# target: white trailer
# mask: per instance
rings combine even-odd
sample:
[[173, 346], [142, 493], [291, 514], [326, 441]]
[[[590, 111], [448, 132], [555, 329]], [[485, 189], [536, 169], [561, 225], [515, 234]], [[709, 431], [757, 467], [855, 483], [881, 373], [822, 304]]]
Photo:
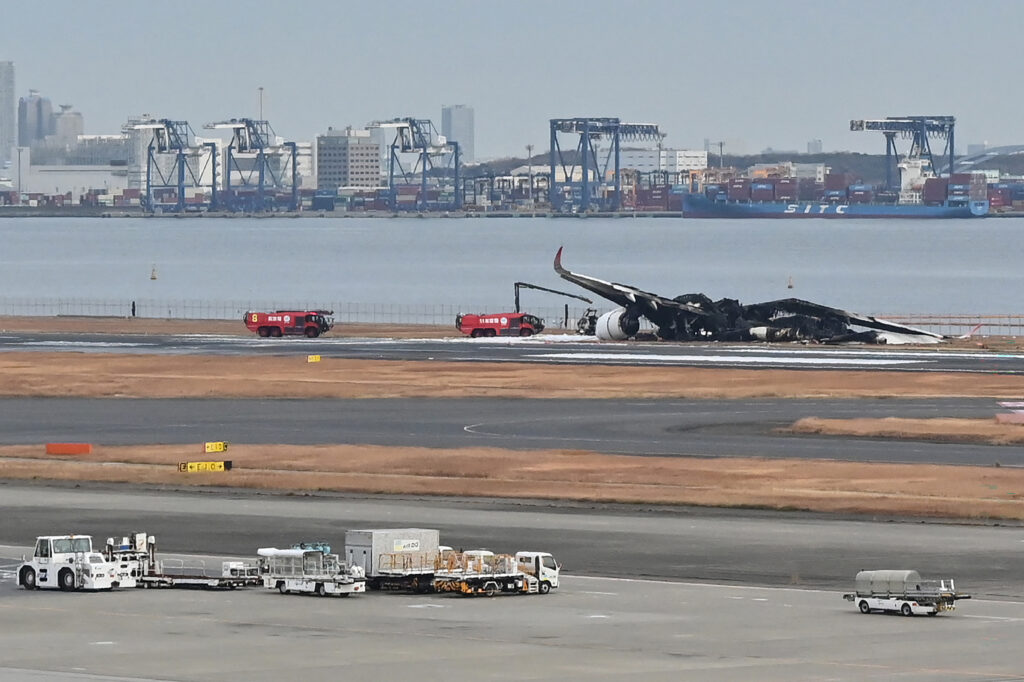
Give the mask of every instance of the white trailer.
[[426, 593], [431, 588], [440, 550], [439, 541], [439, 531], [435, 529], [409, 528], [393, 528], [389, 529], [356, 529], [347, 531], [345, 537], [345, 557], [349, 565], [361, 567], [365, 572], [368, 588], [378, 590], [409, 590]]
[[158, 559], [155, 537], [142, 532], [134, 532], [117, 540], [109, 537], [104, 552], [106, 558], [123, 566], [133, 566], [137, 572], [132, 586], [147, 588], [156, 587], [230, 589], [260, 585], [261, 581], [256, 562], [241, 560], [222, 561], [218, 569], [210, 569], [202, 559]]
[[324, 547], [316, 548], [293, 548], [289, 549], [261, 548], [257, 551], [264, 586], [269, 589], [277, 589], [281, 594], [296, 593], [315, 594], [319, 596], [337, 595], [342, 597], [365, 592], [366, 579], [362, 567], [349, 565], [339, 559], [338, 555], [329, 553]]
[[547, 594], [559, 585], [560, 565], [551, 554], [544, 552], [526, 551], [518, 552], [514, 555], [496, 554], [487, 550], [472, 550], [461, 553], [452, 553], [442, 558], [434, 579], [434, 589], [438, 592], [447, 592], [465, 595], [530, 594]]
[[38, 536], [32, 558], [24, 557], [18, 572], [18, 584], [27, 590], [42, 589], [59, 589], [64, 591], [83, 590], [106, 590], [118, 587], [134, 587], [138, 576], [138, 564], [128, 561], [112, 560], [93, 548], [92, 537], [87, 535]]
[[844, 599], [856, 603], [861, 613], [867, 614], [876, 611], [900, 613], [905, 616], [922, 615], [934, 616], [941, 612], [955, 611], [955, 601], [962, 599], [969, 599], [970, 595], [956, 592], [953, 579], [931, 580], [922, 580], [918, 572], [911, 570], [872, 570], [858, 572], [855, 579], [855, 592], [844, 594]]

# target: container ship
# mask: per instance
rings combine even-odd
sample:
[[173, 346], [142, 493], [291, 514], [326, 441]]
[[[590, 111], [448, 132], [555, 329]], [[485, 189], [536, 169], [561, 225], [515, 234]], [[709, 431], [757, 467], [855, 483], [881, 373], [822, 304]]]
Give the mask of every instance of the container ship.
[[919, 160], [911, 160], [900, 163], [901, 189], [888, 191], [869, 185], [853, 183], [848, 174], [827, 174], [822, 184], [811, 178], [735, 178], [725, 183], [705, 185], [702, 192], [685, 192], [682, 197], [683, 217], [702, 218], [974, 218], [989, 215], [991, 195], [983, 173], [961, 173], [942, 178], [930, 176], [925, 163]]

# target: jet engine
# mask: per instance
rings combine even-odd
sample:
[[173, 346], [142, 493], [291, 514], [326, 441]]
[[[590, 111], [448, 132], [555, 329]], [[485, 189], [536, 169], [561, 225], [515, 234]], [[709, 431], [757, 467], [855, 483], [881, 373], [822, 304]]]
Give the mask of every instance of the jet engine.
[[618, 309], [605, 313], [598, 318], [596, 325], [596, 336], [601, 340], [625, 340], [637, 334], [640, 328], [639, 319], [635, 314], [631, 314], [626, 308], [618, 308]]

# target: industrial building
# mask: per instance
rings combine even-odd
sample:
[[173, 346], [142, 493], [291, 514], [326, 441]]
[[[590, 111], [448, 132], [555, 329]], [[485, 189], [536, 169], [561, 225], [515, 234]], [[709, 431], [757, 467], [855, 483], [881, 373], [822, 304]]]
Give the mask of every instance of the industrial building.
[[441, 133], [448, 141], [455, 141], [459, 143], [461, 162], [466, 163], [471, 163], [475, 161], [474, 131], [474, 110], [471, 106], [459, 104], [442, 106]]
[[381, 186], [381, 147], [368, 130], [353, 129], [349, 126], [342, 130], [328, 128], [327, 132], [316, 137], [316, 167], [317, 189], [324, 190], [335, 190], [341, 187], [361, 187], [372, 188]]
[[642, 172], [662, 171], [673, 173], [707, 168], [708, 152], [704, 150], [658, 149], [633, 149], [627, 148], [620, 151], [620, 167], [626, 169], [632, 169]]
[[15, 80], [14, 63], [10, 61], [0, 61], [0, 168], [12, 159], [12, 149], [16, 143], [16, 123]]

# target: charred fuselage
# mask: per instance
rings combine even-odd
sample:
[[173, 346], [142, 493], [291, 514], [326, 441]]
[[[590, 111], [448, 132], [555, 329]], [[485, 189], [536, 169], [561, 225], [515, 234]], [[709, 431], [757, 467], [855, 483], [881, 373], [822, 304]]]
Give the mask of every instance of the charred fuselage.
[[[640, 328], [640, 319], [645, 318], [653, 324], [659, 337], [668, 340], [752, 341], [885, 342], [897, 339], [902, 342], [934, 343], [943, 337], [926, 331], [795, 298], [745, 305], [734, 299], [724, 298], [716, 301], [701, 293], [687, 294], [670, 299], [627, 285], [610, 282], [568, 271], [561, 264], [562, 248], [555, 256], [554, 268], [560, 276], [617, 304], [620, 308], [600, 316], [596, 333], [603, 338], [621, 340], [635, 336]], [[856, 331], [852, 326], [865, 327]]]

